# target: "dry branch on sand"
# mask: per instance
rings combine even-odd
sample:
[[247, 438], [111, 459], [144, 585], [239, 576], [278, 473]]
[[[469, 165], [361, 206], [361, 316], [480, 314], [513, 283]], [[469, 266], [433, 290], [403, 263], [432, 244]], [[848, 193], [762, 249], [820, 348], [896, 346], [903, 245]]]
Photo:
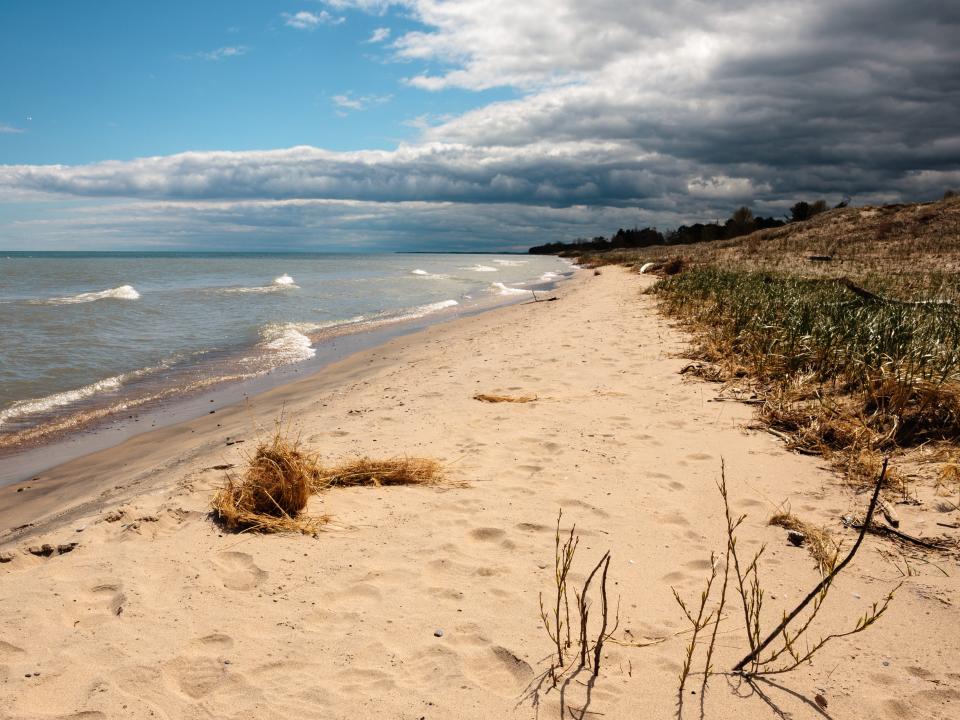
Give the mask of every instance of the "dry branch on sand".
[[536, 401], [539, 398], [535, 395], [510, 396], [504, 395], [479, 393], [473, 396], [473, 399], [483, 402], [492, 403], [528, 403]]
[[[683, 717], [683, 687], [690, 674], [699, 645], [705, 645], [700, 696], [700, 716], [704, 717], [704, 705], [709, 677], [714, 673], [711, 663], [716, 645], [717, 631], [727, 599], [728, 584], [733, 587], [733, 597], [739, 600], [749, 652], [731, 669], [752, 684], [758, 677], [791, 672], [809, 661], [830, 641], [865, 631], [885, 613], [895, 591], [889, 593], [858, 618], [852, 629], [831, 633], [814, 639], [812, 628], [822, 606], [837, 576], [852, 560], [862, 543], [865, 533], [862, 528], [852, 547], [841, 561], [835, 551], [828, 564], [821, 566], [821, 581], [789, 612], [784, 612], [780, 622], [771, 632], [764, 632], [762, 623], [764, 598], [768, 597], [760, 578], [760, 561], [766, 548], [762, 546], [750, 559], [741, 556], [737, 533], [746, 516], [734, 516], [729, 502], [724, 469], [721, 464], [721, 477], [718, 486], [724, 505], [727, 528], [727, 544], [722, 564], [723, 582], [718, 599], [711, 596], [721, 561], [715, 554], [711, 559], [711, 570], [695, 613], [674, 590], [675, 597], [691, 627], [691, 640], [686, 648], [678, 695], [677, 718]], [[887, 472], [887, 462], [883, 463], [866, 512], [866, 525], [872, 521]], [[784, 513], [778, 518], [784, 526], [811, 527]], [[712, 626], [709, 638], [705, 632]]]

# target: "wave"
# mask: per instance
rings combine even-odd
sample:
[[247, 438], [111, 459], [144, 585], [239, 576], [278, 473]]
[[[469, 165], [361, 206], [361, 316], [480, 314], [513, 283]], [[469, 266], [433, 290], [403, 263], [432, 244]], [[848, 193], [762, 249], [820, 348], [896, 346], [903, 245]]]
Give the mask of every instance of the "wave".
[[218, 291], [228, 293], [267, 293], [280, 292], [292, 289], [299, 289], [293, 278], [285, 273], [274, 279], [270, 285], [262, 286], [222, 288]]
[[395, 319], [399, 320], [416, 319], [460, 304], [457, 300], [450, 299], [419, 306], [403, 313]]
[[498, 265], [511, 267], [516, 266], [520, 266], [528, 263], [528, 260], [518, 260], [500, 259], [496, 259], [492, 261]]
[[496, 282], [491, 285], [500, 295], [511, 295], [524, 294], [531, 291], [526, 289], [508, 287], [503, 282]]
[[318, 329], [316, 325], [304, 323], [272, 323], [262, 328], [260, 332], [262, 338], [261, 347], [269, 352], [270, 359], [277, 364], [287, 364], [309, 359], [316, 355], [316, 351], [313, 347], [313, 342], [305, 333]]
[[412, 270], [410, 274], [428, 279], [447, 279], [448, 275], [432, 273], [418, 268], [413, 270]]
[[76, 304], [90, 302], [105, 299], [128, 300], [135, 300], [141, 297], [140, 293], [131, 285], [123, 285], [118, 287], [99, 291], [82, 293], [72, 296], [52, 298], [46, 300], [32, 301], [35, 304], [62, 305], [67, 304]]
[[0, 426], [9, 420], [28, 415], [46, 412], [55, 408], [72, 404], [100, 393], [117, 389], [123, 382], [128, 377], [124, 374], [104, 379], [77, 389], [61, 392], [40, 398], [17, 401], [7, 408], [0, 412]]
[[557, 279], [561, 276], [556, 273], [548, 271], [542, 274], [539, 279], [544, 282], [549, 282]]
[[486, 265], [477, 264], [470, 267], [464, 267], [458, 268], [461, 270], [479, 272], [497, 272], [497, 268]]

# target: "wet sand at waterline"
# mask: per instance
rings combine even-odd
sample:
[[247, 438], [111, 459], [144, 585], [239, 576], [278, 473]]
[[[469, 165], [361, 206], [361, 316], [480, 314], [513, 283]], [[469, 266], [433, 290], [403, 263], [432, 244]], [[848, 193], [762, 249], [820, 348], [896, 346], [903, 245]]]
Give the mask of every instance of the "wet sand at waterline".
[[[770, 434], [748, 430], [751, 407], [714, 400], [718, 386], [683, 379], [685, 336], [657, 313], [654, 299], [640, 293], [652, 280], [607, 267], [599, 277], [585, 272], [560, 288], [558, 301], [520, 304], [435, 326], [349, 357], [319, 373], [199, 419], [143, 435], [44, 473], [41, 479], [0, 489], [0, 551], [13, 558], [0, 566], [0, 718], [552, 718], [567, 712], [607, 718], [672, 718], [688, 627], [670, 589], [695, 604], [710, 568], [710, 555], [725, 548], [723, 506], [715, 486], [724, 459], [733, 512], [748, 514], [738, 540], [746, 552], [768, 544], [761, 566], [769, 628], [820, 579], [813, 559], [766, 520], [785, 505], [805, 520], [830, 527], [849, 547], [855, 536], [839, 524], [840, 516], [863, 511], [867, 498], [849, 490], [821, 459], [791, 454]], [[888, 612], [867, 632], [832, 642], [811, 663], [754, 690], [726, 676], [713, 677], [706, 704], [709, 718], [774, 718], [771, 704], [795, 717], [949, 718], [960, 706], [958, 562], [945, 558], [906, 577], [882, 552], [890, 543], [870, 535], [820, 611], [818, 635], [846, 629], [902, 580]], [[245, 458], [282, 412], [304, 444], [332, 463], [353, 456], [424, 456], [442, 460], [453, 483], [445, 487], [342, 487], [311, 498], [308, 513], [334, 517], [318, 536], [226, 534], [206, 514], [228, 464], [242, 470]], [[556, 513], [562, 508], [564, 531], [575, 521], [580, 540], [571, 577], [577, 586], [604, 552], [611, 551], [608, 590], [619, 602], [619, 644], [607, 643], [596, 683], [580, 676], [561, 690], [533, 683], [547, 667], [552, 645], [541, 624], [538, 596], [552, 597]], [[745, 652], [733, 600], [719, 629], [714, 667], [730, 669]], [[67, 553], [38, 558], [26, 550], [44, 544], [77, 546]], [[537, 398], [525, 403], [487, 403], [473, 399], [478, 394]], [[687, 716], [696, 716], [700, 698], [687, 690]], [[903, 523], [919, 522], [904, 505]]]

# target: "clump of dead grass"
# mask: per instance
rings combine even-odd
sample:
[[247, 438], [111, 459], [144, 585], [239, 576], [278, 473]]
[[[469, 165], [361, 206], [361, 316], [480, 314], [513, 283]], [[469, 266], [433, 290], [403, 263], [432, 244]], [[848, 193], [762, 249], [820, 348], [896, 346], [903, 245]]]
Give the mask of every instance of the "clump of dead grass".
[[313, 533], [329, 520], [325, 517], [309, 517], [302, 514], [307, 505], [318, 470], [316, 457], [301, 451], [298, 439], [292, 441], [278, 428], [270, 440], [259, 444], [242, 478], [228, 473], [226, 485], [217, 492], [212, 502], [214, 516], [228, 529], [234, 531], [250, 530], [260, 532], [294, 532]]
[[539, 398], [535, 395], [529, 395], [515, 396], [480, 393], [473, 396], [473, 399], [483, 402], [492, 403], [528, 403], [536, 401]]
[[329, 515], [309, 516], [303, 513], [311, 495], [337, 487], [409, 485], [437, 485], [447, 481], [443, 465], [437, 460], [420, 457], [404, 457], [381, 460], [362, 457], [328, 467], [321, 465], [316, 454], [305, 452], [296, 438], [291, 440], [279, 425], [272, 438], [258, 445], [242, 477], [227, 473], [225, 485], [217, 491], [212, 501], [213, 517], [230, 531], [249, 531], [265, 533], [290, 532], [314, 534], [330, 521]]
[[821, 574], [826, 574], [833, 568], [836, 563], [839, 547], [826, 528], [805, 522], [789, 511], [775, 513], [769, 520], [767, 524], [781, 527], [801, 534], [811, 555], [816, 561]]
[[318, 492], [334, 487], [412, 485], [436, 485], [445, 481], [446, 475], [443, 465], [435, 459], [418, 457], [407, 457], [378, 460], [362, 457], [341, 463], [329, 468], [319, 468], [312, 485], [314, 491]]

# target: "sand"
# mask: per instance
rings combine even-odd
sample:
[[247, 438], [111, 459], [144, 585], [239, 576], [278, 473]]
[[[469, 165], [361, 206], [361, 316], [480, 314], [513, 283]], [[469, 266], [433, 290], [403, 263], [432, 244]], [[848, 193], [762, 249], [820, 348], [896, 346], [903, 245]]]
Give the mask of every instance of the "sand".
[[[775, 623], [819, 578], [813, 559], [766, 520], [786, 503], [800, 518], [828, 526], [850, 546], [854, 536], [838, 519], [866, 505], [817, 459], [788, 453], [769, 433], [747, 430], [751, 407], [714, 400], [718, 386], [681, 377], [686, 337], [656, 313], [654, 301], [640, 291], [653, 280], [607, 267], [600, 276], [583, 272], [561, 289], [558, 302], [517, 305], [443, 324], [350, 357], [315, 375], [200, 419], [144, 435], [45, 473], [39, 480], [0, 490], [0, 551], [13, 557], [0, 566], [0, 718], [524, 718], [581, 717], [668, 718], [675, 714], [677, 679], [688, 636], [669, 587], [695, 603], [714, 552], [724, 548], [723, 511], [715, 485], [724, 458], [734, 510], [749, 514], [739, 537], [744, 552], [768, 544], [763, 567], [768, 623]], [[772, 705], [794, 717], [948, 718], [960, 715], [960, 567], [955, 556], [893, 563], [891, 541], [870, 537], [837, 584], [821, 615], [823, 631], [848, 629], [870, 604], [903, 581], [887, 615], [865, 633], [837, 640], [804, 666], [755, 691], [727, 676], [714, 677], [706, 705], [708, 718], [776, 718]], [[332, 514], [335, 522], [317, 536], [224, 534], [207, 516], [210, 497], [224, 478], [220, 465], [238, 465], [281, 410], [306, 442], [331, 462], [355, 455], [420, 455], [440, 458], [463, 487], [340, 488], [310, 501], [309, 512]], [[552, 649], [539, 617], [538, 594], [551, 592], [555, 517], [560, 507], [581, 536], [572, 579], [578, 583], [606, 550], [612, 551], [609, 590], [620, 602], [619, 640], [668, 639], [645, 648], [608, 644], [596, 683], [580, 675], [561, 689], [530, 690]], [[744, 652], [736, 611], [722, 622], [715, 668], [728, 670]], [[903, 529], [935, 535], [934, 521], [955, 522], [958, 517], [902, 506]], [[472, 399], [475, 394], [536, 395], [535, 402], [489, 404]], [[69, 554], [34, 557], [29, 545], [79, 543]], [[685, 716], [696, 717], [700, 697], [688, 692]]]

